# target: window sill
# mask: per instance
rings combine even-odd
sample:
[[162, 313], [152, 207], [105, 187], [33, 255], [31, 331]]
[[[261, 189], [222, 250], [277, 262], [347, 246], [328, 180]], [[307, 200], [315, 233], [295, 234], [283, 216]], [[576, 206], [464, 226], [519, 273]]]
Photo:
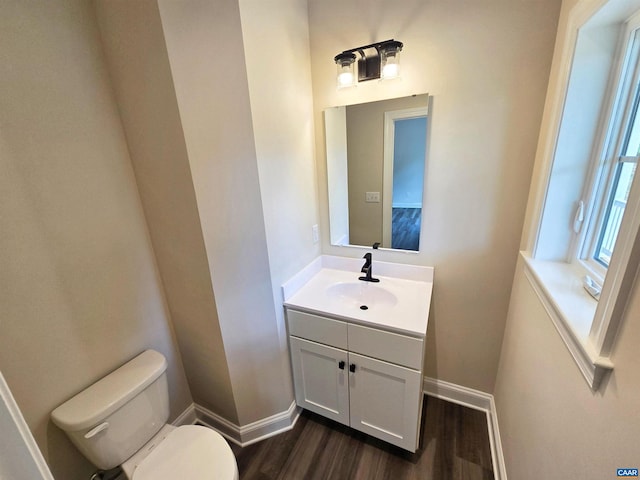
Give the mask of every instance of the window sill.
[[613, 365], [609, 358], [598, 355], [590, 340], [589, 335], [598, 304], [582, 287], [583, 271], [577, 266], [565, 263], [538, 260], [531, 258], [527, 252], [520, 252], [525, 262], [525, 274], [548, 314], [586, 381], [593, 390], [597, 390], [601, 380], [607, 372], [613, 369]]

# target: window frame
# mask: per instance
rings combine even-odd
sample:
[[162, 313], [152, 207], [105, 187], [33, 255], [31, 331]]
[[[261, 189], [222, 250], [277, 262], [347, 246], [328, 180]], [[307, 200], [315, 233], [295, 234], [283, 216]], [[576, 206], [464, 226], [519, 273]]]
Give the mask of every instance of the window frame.
[[[576, 251], [579, 236], [572, 236], [563, 259], [547, 258], [556, 235], [565, 235], [555, 232], [547, 237], [548, 232], [557, 227], [557, 217], [553, 217], [556, 205], [547, 205], [548, 199], [555, 200], [551, 192], [554, 165], [565, 116], [565, 109], [570, 90], [570, 82], [580, 31], [597, 13], [606, 9], [609, 18], [612, 10], [616, 10], [616, 27], [640, 14], [623, 0], [579, 0], [569, 13], [566, 29], [562, 37], [558, 37], [536, 158], [521, 252], [526, 276], [583, 376], [593, 391], [597, 390], [608, 372], [614, 367], [611, 357], [630, 293], [636, 278], [640, 264], [640, 179], [634, 181], [599, 301], [595, 301], [581, 286], [585, 267], [572, 259], [570, 253]], [[613, 130], [601, 126], [594, 131], [592, 153], [599, 140], [601, 146]], [[592, 161], [587, 167], [586, 180], [595, 178], [603, 164]], [[612, 108], [611, 98], [603, 96], [602, 111]], [[547, 207], [551, 209], [551, 223], [546, 222], [545, 216]], [[567, 207], [566, 196], [559, 205], [564, 212]], [[622, 68], [620, 60], [609, 71]], [[553, 188], [563, 185], [563, 176]], [[575, 117], [569, 116], [569, 125]], [[590, 202], [588, 211], [594, 207]]]
[[585, 205], [584, 221], [575, 236], [569, 255], [571, 260], [579, 265], [602, 286], [609, 266], [605, 266], [593, 257], [599, 247], [605, 224], [608, 218], [613, 191], [616, 186], [622, 151], [630, 133], [632, 117], [640, 103], [640, 10], [627, 21], [624, 29], [620, 36], [616, 65], [611, 74], [610, 85], [606, 94], [607, 103], [601, 117], [598, 138], [592, 151], [591, 167], [584, 188], [581, 202]]

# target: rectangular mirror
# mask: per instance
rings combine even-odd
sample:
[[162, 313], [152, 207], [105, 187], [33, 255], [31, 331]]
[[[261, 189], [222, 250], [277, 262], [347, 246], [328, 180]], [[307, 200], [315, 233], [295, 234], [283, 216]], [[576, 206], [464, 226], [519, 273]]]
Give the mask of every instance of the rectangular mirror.
[[324, 111], [331, 244], [336, 245], [349, 245], [370, 246], [379, 243], [380, 247], [412, 251], [419, 251], [424, 187], [424, 180], [427, 144], [428, 108], [428, 94], [424, 94], [374, 102], [329, 108]]

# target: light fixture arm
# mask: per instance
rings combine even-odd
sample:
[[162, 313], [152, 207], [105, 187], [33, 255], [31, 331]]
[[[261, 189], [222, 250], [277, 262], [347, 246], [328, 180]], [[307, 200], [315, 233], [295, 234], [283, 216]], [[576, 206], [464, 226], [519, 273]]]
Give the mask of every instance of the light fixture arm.
[[[357, 52], [361, 55], [364, 60], [366, 57], [363, 51], [367, 49], [374, 48], [380, 53], [380, 47], [384, 45], [392, 42], [396, 42], [394, 39], [391, 39], [383, 41], [370, 44], [343, 51], [342, 54], [347, 54]], [[401, 42], [397, 42], [398, 43], [402, 44]]]

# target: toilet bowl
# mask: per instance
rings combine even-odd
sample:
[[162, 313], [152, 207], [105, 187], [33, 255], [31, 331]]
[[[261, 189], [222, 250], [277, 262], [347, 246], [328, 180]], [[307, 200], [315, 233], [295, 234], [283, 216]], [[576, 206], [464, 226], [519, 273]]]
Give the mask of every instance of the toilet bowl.
[[169, 414], [166, 372], [167, 362], [163, 355], [153, 350], [147, 350], [78, 394], [54, 410], [51, 415], [53, 422], [65, 432], [74, 444], [96, 467], [106, 471], [120, 465], [128, 480], [172, 480], [180, 478], [206, 480], [239, 480], [235, 457], [225, 439], [213, 430], [203, 426], [187, 425], [177, 427], [166, 424]]

